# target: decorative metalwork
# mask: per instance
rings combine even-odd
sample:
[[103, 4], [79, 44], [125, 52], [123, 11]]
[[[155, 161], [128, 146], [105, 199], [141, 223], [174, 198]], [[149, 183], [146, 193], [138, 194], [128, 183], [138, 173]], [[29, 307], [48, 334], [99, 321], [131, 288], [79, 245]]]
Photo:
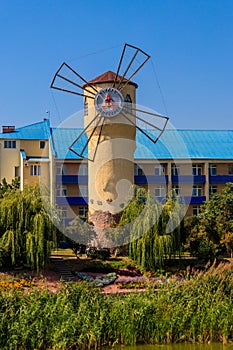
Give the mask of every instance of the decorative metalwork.
[[[105, 124], [109, 124], [116, 117], [120, 114], [125, 118], [127, 122], [131, 124], [149, 139], [151, 142], [156, 143], [161, 136], [165, 129], [169, 119], [168, 117], [145, 110], [139, 109], [131, 103], [129, 109], [129, 102], [123, 100], [122, 92], [129, 83], [132, 83], [132, 79], [146, 63], [151, 58], [148, 54], [139, 48], [126, 43], [124, 46], [112, 86], [98, 91], [93, 83], [87, 81], [71, 67], [67, 63], [63, 63], [55, 74], [50, 87], [54, 89], [82, 96], [88, 99], [93, 99], [96, 111], [96, 115], [83, 130], [79, 136], [74, 140], [69, 149], [78, 156], [82, 158], [86, 158], [93, 161], [95, 157], [98, 145], [101, 139], [101, 135]], [[87, 156], [87, 148], [91, 140], [93, 151], [91, 158]], [[88, 129], [92, 130], [86, 138], [86, 133]], [[144, 124], [145, 127], [142, 127], [137, 124]], [[97, 142], [94, 148], [93, 142]], [[146, 119], [150, 117], [149, 121]]]

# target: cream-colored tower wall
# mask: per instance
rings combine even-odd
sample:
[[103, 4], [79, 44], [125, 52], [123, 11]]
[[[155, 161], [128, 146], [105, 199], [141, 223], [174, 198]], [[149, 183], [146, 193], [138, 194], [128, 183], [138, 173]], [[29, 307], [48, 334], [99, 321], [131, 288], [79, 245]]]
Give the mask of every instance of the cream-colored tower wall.
[[[111, 118], [105, 118], [105, 123], [101, 135], [95, 157], [93, 161], [88, 160], [88, 175], [89, 207], [89, 214], [93, 214], [100, 211], [115, 214], [119, 213], [123, 208], [126, 202], [129, 190], [134, 181], [134, 160], [136, 129], [132, 122], [135, 123], [135, 116], [132, 114], [126, 114], [131, 121], [127, 120], [121, 112], [119, 115]], [[97, 114], [94, 105], [94, 100], [86, 97], [86, 102], [88, 102], [88, 115], [85, 117], [84, 124], [85, 128]], [[101, 121], [91, 138], [88, 149], [89, 159], [94, 154], [99, 136]], [[121, 92], [125, 100], [126, 96], [129, 94], [134, 106], [136, 102], [136, 89], [135, 85], [128, 84]], [[99, 83], [93, 85], [98, 91], [106, 87], [111, 87], [113, 83]], [[90, 136], [96, 124], [95, 122], [87, 131], [87, 135]], [[90, 87], [87, 88], [91, 91]], [[114, 87], [117, 89], [117, 85]]]

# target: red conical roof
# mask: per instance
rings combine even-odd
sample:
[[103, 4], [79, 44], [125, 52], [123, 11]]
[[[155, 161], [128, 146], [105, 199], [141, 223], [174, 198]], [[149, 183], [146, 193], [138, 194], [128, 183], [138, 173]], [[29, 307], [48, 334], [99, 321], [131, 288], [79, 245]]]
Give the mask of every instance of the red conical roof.
[[[111, 71], [108, 71], [100, 75], [89, 81], [90, 84], [109, 83], [113, 82], [115, 81], [116, 73], [115, 73]], [[128, 84], [134, 85], [137, 89], [138, 85], [137, 84], [131, 81], [128, 82]], [[118, 81], [120, 81], [122, 78], [122, 76], [118, 75], [117, 80]], [[125, 82], [128, 80], [125, 78], [123, 78], [123, 82]], [[85, 84], [84, 87], [88, 85], [86, 84]]]

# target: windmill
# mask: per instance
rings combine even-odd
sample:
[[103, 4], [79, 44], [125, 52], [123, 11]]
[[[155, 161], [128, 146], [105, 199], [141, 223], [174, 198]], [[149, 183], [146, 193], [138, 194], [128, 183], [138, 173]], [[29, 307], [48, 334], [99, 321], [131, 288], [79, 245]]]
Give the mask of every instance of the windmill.
[[109, 227], [110, 223], [118, 218], [125, 205], [126, 198], [130, 187], [134, 182], [134, 154], [136, 146], [136, 129], [140, 132], [154, 144], [156, 143], [166, 128], [168, 117], [140, 108], [136, 105], [136, 90], [138, 86], [131, 79], [137, 74], [150, 58], [148, 54], [139, 48], [129, 44], [125, 44], [122, 51], [116, 73], [108, 71], [90, 81], [86, 80], [68, 64], [64, 62], [55, 74], [51, 84], [51, 88], [79, 96], [84, 97], [84, 129], [68, 148], [80, 158], [88, 160], [89, 221], [93, 222], [96, 227]]

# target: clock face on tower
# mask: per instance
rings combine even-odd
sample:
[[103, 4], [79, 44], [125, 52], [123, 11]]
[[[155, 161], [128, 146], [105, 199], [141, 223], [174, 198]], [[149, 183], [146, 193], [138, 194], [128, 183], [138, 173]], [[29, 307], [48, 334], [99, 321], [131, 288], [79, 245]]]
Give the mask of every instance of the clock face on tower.
[[122, 111], [123, 107], [124, 100], [122, 94], [117, 89], [109, 87], [100, 90], [97, 94], [94, 101], [95, 107], [97, 111], [97, 112], [101, 114], [101, 116], [110, 118], [115, 116], [119, 114]]

